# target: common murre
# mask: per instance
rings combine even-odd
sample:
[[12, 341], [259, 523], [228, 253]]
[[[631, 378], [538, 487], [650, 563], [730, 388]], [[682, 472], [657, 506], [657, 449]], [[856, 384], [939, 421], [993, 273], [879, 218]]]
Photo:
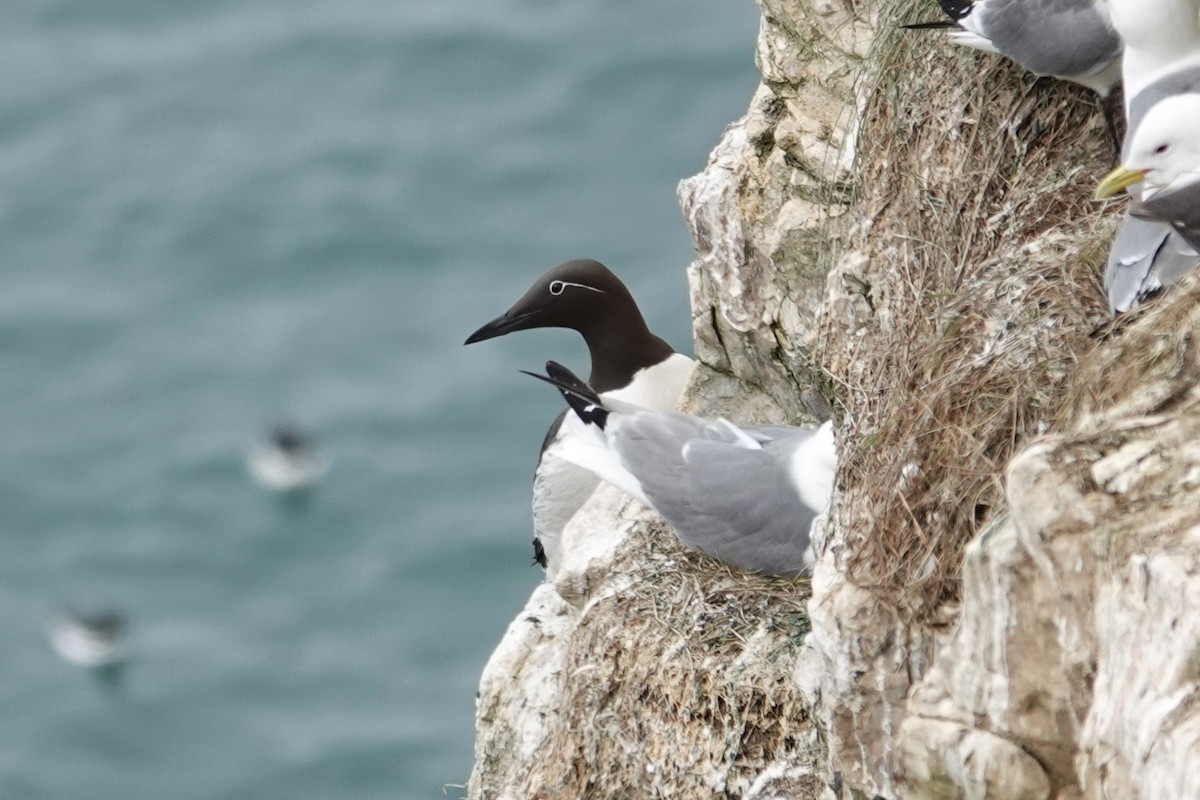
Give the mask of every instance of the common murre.
[[124, 614], [114, 609], [102, 609], [88, 612], [64, 611], [49, 623], [47, 631], [52, 645], [57, 654], [66, 661], [89, 671], [101, 682], [111, 688], [117, 687], [122, 679], [124, 667], [129, 657], [127, 638], [128, 623]]
[[562, 444], [558, 456], [595, 474], [661, 513], [684, 545], [731, 566], [766, 575], [790, 577], [809, 572], [813, 563], [810, 527], [825, 509], [833, 490], [836, 456], [831, 422], [812, 428], [785, 426], [740, 427], [724, 419], [707, 419], [676, 411], [658, 412], [599, 395], [564, 367], [552, 361], [546, 364], [547, 375], [525, 373], [557, 386], [585, 430]]
[[324, 477], [329, 467], [329, 463], [319, 455], [311, 441], [297, 427], [287, 424], [274, 426], [268, 439], [253, 450], [247, 458], [247, 467], [254, 480], [265, 488], [279, 492], [294, 492], [311, 487]]
[[[691, 374], [693, 362], [650, 331], [640, 310], [626, 286], [604, 265], [588, 258], [564, 262], [543, 274], [507, 312], [476, 330], [464, 343], [471, 344], [526, 329], [558, 327], [576, 330], [583, 336], [591, 357], [590, 385], [602, 396], [656, 410], [675, 409]], [[553, 579], [561, 560], [560, 541], [563, 527], [591, 495], [599, 483], [597, 476], [558, 457], [558, 450], [566, 439], [582, 431], [582, 425], [564, 410], [552, 423], [543, 441], [533, 483], [534, 558]]]

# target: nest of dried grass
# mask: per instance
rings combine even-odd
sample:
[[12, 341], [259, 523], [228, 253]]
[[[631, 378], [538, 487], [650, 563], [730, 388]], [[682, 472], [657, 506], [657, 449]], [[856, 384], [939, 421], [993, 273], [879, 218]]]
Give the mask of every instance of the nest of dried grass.
[[692, 797], [733, 798], [743, 796], [755, 777], [774, 762], [817, 765], [824, 759], [824, 747], [792, 677], [801, 640], [810, 627], [804, 606], [810, 593], [808, 582], [768, 579], [732, 571], [711, 560], [684, 551], [664, 523], [647, 523], [647, 537], [633, 535], [611, 567], [622, 587], [592, 599], [581, 615], [560, 680], [564, 718], [543, 746], [539, 760], [527, 779], [521, 795], [532, 798]]
[[1200, 271], [1194, 271], [1162, 296], [1120, 317], [1104, 331], [1105, 345], [1084, 362], [1072, 377], [1067, 393], [1072, 418], [1081, 432], [1089, 433], [1110, 428], [1112, 419], [1192, 412], [1200, 401], [1196, 387], [1200, 385], [1200, 343], [1196, 339], [1200, 326]]
[[998, 58], [953, 47], [938, 36], [896, 30], [899, 23], [929, 16], [929, 4], [903, 3], [880, 23], [869, 83], [858, 158], [860, 224], [851, 233], [850, 254], [835, 273], [847, 292], [861, 292], [874, 312], [864, 323], [825, 316], [817, 340], [817, 354], [834, 379], [842, 408], [839, 522], [847, 537], [850, 579], [899, 603], [905, 616], [927, 619], [940, 604], [957, 599], [962, 548], [1003, 504], [1001, 477], [1010, 456], [1028, 437], [1059, 426], [1068, 405], [1064, 385], [1080, 357], [1096, 346], [1089, 334], [1109, 316], [1099, 279], [1115, 224], [1088, 198], [1115, 155], [1099, 105], [1092, 94], [1057, 81], [1035, 79]]

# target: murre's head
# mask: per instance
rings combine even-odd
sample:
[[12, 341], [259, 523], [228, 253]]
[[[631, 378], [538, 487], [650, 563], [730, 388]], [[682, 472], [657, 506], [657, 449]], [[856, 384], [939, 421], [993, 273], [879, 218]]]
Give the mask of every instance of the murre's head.
[[71, 621], [81, 629], [98, 639], [109, 641], [115, 641], [123, 635], [126, 624], [125, 616], [120, 612], [113, 609], [104, 609], [96, 612], [78, 612], [71, 616]]
[[308, 445], [306, 438], [297, 427], [283, 422], [273, 428], [270, 438], [271, 443], [282, 452], [292, 454], [307, 449]]
[[627, 327], [639, 332], [646, 326], [632, 296], [622, 282], [600, 262], [588, 259], [577, 259], [560, 264], [540, 276], [523, 296], [505, 313], [474, 332], [465, 342], [470, 344], [527, 329], [551, 327], [559, 327], [577, 330], [587, 338], [608, 327], [616, 329]]
[[1200, 94], [1189, 93], [1168, 97], [1151, 107], [1133, 132], [1127, 148], [1128, 153], [1121, 166], [1109, 173], [1097, 187], [1096, 198], [1109, 197], [1136, 183], [1142, 183], [1147, 197], [1161, 189], [1176, 189], [1200, 181]]
[[539, 277], [525, 294], [504, 314], [475, 331], [465, 342], [470, 344], [521, 330], [550, 327], [573, 329], [582, 335], [588, 347], [592, 362], [589, 382], [596, 391], [603, 392], [627, 386], [638, 371], [664, 361], [674, 354], [673, 348], [650, 331], [631, 294], [622, 282], [600, 262], [588, 259], [577, 259], [560, 264]]

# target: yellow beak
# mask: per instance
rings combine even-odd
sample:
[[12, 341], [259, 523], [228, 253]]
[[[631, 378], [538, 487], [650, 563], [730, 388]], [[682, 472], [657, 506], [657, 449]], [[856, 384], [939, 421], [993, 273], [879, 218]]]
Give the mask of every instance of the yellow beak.
[[1119, 166], [1105, 176], [1098, 185], [1094, 195], [1094, 199], [1102, 199], [1114, 196], [1122, 190], [1142, 180], [1149, 170], [1138, 170], [1130, 169], [1124, 166]]

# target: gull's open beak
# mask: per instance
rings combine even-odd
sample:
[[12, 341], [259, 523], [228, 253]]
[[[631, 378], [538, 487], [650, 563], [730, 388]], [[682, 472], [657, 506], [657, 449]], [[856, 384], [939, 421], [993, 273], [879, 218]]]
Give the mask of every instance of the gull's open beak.
[[1094, 195], [1094, 199], [1102, 199], [1114, 196], [1124, 189], [1143, 180], [1149, 170], [1138, 170], [1130, 169], [1124, 166], [1119, 166], [1105, 176], [1098, 185]]

